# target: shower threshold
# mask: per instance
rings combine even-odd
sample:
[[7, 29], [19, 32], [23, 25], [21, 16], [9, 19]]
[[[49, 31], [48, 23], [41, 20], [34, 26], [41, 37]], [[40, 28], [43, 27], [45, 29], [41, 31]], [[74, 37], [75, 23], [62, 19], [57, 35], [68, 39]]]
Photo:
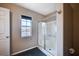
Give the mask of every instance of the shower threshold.
[[48, 56], [55, 56], [53, 55], [41, 47], [39, 46], [38, 48], [44, 53]]

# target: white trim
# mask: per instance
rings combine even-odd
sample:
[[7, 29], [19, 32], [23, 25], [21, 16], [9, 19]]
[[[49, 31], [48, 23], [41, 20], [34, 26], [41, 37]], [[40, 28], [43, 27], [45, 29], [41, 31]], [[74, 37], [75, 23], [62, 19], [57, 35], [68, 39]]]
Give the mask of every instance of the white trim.
[[63, 56], [63, 49], [64, 51], [63, 46], [63, 40], [64, 36], [63, 32], [64, 28], [63, 29], [64, 25], [63, 27], [64, 23], [63, 16], [63, 4], [61, 3], [59, 4], [57, 4], [57, 10], [61, 10], [61, 11], [60, 15], [59, 13], [56, 14], [57, 18], [56, 17], [57, 25], [57, 32], [56, 36], [58, 37], [56, 37], [57, 43], [57, 47], [56, 45], [57, 49], [56, 47], [57, 52], [57, 56]]
[[23, 52], [29, 50], [37, 47], [38, 46], [33, 46], [35, 47], [31, 47], [20, 51], [10, 54], [12, 55], [15, 55]]

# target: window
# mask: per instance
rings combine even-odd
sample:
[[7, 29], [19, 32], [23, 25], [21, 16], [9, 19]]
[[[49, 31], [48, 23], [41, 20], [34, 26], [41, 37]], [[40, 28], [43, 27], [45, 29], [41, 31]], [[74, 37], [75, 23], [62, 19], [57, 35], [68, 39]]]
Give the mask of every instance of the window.
[[33, 36], [32, 35], [32, 18], [27, 16], [23, 16], [22, 14], [21, 19], [21, 36], [22, 38], [27, 37]]

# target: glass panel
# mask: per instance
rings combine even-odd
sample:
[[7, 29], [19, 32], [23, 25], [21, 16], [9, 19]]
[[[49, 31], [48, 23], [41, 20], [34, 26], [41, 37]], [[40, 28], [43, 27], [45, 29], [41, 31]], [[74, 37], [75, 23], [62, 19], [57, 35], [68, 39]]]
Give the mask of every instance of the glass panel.
[[44, 47], [44, 41], [45, 37], [44, 39], [45, 31], [45, 25], [47, 25], [43, 22], [40, 22], [38, 25], [38, 43], [43, 49]]
[[32, 36], [31, 35], [31, 33], [29, 32], [25, 32], [27, 33], [26, 37]]
[[31, 36], [31, 33], [29, 32], [22, 32], [21, 36], [23, 37], [27, 37]]
[[28, 19], [25, 21], [29, 22], [33, 22], [31, 20]]
[[27, 20], [26, 24], [27, 26], [31, 26], [32, 24], [31, 20]]
[[47, 31], [45, 38], [45, 45], [46, 45], [45, 49], [49, 52], [54, 55], [56, 55], [56, 34], [57, 30], [56, 21], [49, 21], [51, 22], [47, 22], [46, 25], [47, 26], [46, 33]]
[[31, 32], [31, 27], [27, 27], [26, 30], [26, 32]]
[[26, 19], [21, 19], [21, 26], [26, 26]]
[[27, 33], [25, 32], [21, 32], [21, 37], [26, 37], [27, 35]]
[[[29, 27], [21, 27], [22, 37], [32, 36], [31, 35], [32, 33], [31, 32], [32, 30], [31, 29], [33, 28]], [[23, 36], [23, 35], [24, 35], [25, 36]]]

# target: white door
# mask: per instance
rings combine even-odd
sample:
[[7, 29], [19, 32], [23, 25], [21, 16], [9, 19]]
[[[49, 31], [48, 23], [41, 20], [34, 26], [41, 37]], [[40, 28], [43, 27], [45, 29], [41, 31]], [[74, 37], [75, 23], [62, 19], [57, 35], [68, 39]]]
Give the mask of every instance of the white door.
[[2, 8], [0, 6], [0, 56], [5, 56], [10, 55], [10, 22], [9, 24], [10, 20], [10, 16], [9, 13], [10, 13], [8, 9]]

